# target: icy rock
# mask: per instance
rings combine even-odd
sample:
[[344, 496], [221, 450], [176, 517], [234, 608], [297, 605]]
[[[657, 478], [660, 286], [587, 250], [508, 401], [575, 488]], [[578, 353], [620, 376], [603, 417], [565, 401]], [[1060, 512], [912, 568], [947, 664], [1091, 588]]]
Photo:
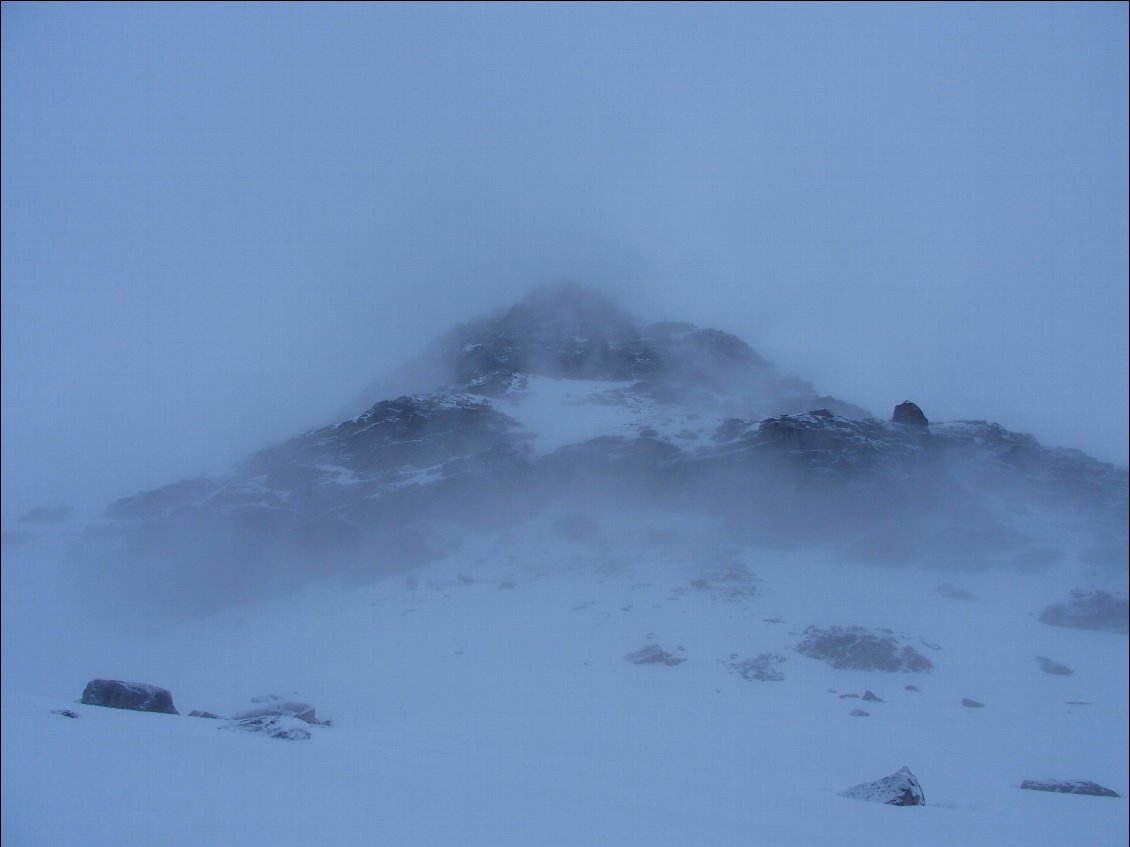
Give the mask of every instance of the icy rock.
[[1019, 787], [1023, 789], [1061, 793], [1077, 794], [1095, 796], [1113, 797], [1118, 798], [1119, 794], [1094, 782], [1083, 780], [1024, 780]]
[[921, 689], [916, 686], [910, 684], [904, 685], [904, 690], [915, 693], [920, 691]]
[[850, 713], [851, 716], [861, 717], [865, 717], [871, 715], [868, 711], [861, 709], [853, 709]]
[[78, 713], [68, 709], [55, 709], [51, 710], [52, 714], [57, 714], [61, 716], [73, 719], [76, 719], [80, 717]]
[[962, 698], [962, 706], [970, 708], [984, 708], [985, 704], [968, 698]]
[[839, 796], [891, 805], [904, 806], [925, 805], [924, 793], [917, 779], [907, 768], [903, 767], [894, 774], [876, 781], [857, 785], [842, 792]]
[[209, 719], [222, 719], [221, 716], [205, 710], [191, 710], [188, 716], [193, 717]]
[[625, 656], [626, 660], [635, 664], [662, 664], [673, 666], [685, 662], [686, 658], [676, 657], [665, 651], [658, 644], [650, 644]]
[[859, 627], [832, 627], [824, 629], [810, 626], [804, 630], [805, 638], [796, 646], [797, 651], [810, 658], [821, 659], [835, 668], [842, 669], [918, 672], [927, 671], [933, 667], [932, 662], [908, 645], [901, 645], [891, 634], [878, 634]]
[[1053, 675], [1070, 675], [1074, 673], [1072, 669], [1064, 665], [1054, 661], [1046, 657], [1036, 657], [1041, 670], [1046, 673]]
[[898, 423], [925, 428], [928, 427], [928, 420], [920, 408], [914, 403], [910, 401], [906, 401], [897, 405], [893, 412], [891, 420], [894, 423]]
[[866, 690], [862, 698], [862, 700], [866, 701], [883, 703], [884, 701], [879, 697], [869, 690]]
[[81, 702], [86, 705], [91, 705], [122, 709], [171, 714], [175, 715], [179, 714], [174, 705], [171, 694], [168, 690], [147, 683], [132, 683], [113, 680], [95, 679], [88, 683], [82, 695]]
[[237, 721], [254, 718], [265, 717], [293, 717], [310, 724], [318, 724], [314, 706], [302, 702], [286, 700], [278, 695], [271, 694], [252, 698], [253, 708], [242, 711], [232, 716], [232, 719]]
[[262, 715], [233, 721], [223, 728], [239, 731], [264, 734], [271, 738], [286, 740], [309, 740], [312, 735], [305, 722], [295, 716], [274, 716]]
[[1105, 591], [1094, 591], [1073, 591], [1068, 602], [1054, 604], [1045, 609], [1038, 618], [1041, 622], [1051, 625], [1127, 634], [1130, 621], [1130, 606], [1126, 598], [1118, 598]]

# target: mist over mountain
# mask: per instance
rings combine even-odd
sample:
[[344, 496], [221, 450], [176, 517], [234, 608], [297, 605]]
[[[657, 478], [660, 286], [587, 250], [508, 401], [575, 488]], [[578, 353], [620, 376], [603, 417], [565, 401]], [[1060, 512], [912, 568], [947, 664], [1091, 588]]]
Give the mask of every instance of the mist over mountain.
[[883, 420], [848, 402], [817, 394], [808, 382], [779, 372], [741, 338], [682, 322], [642, 323], [610, 299], [578, 285], [545, 286], [499, 314], [458, 325], [377, 385], [398, 384], [413, 393], [370, 398], [360, 414], [266, 448], [229, 470], [124, 498], [74, 548], [74, 574], [93, 599], [157, 615], [202, 613], [321, 578], [367, 582], [441, 558], [462, 546], [466, 532], [511, 530], [548, 512], [583, 520], [655, 512], [698, 516], [710, 522], [709, 534], [769, 548], [818, 545], [849, 562], [972, 570], [987, 568], [1031, 569], [1069, 558], [1116, 570], [1126, 562], [1127, 471], [1070, 450], [1044, 448], [1032, 437], [983, 421], [931, 422], [919, 411]]

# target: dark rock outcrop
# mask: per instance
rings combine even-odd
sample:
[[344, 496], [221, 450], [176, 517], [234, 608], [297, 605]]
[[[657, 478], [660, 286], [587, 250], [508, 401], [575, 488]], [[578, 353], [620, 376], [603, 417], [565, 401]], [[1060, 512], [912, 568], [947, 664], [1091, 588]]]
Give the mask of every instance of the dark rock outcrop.
[[886, 702], [869, 690], [866, 690], [862, 698], [864, 701], [884, 703], [882, 702]]
[[933, 667], [932, 662], [909, 645], [901, 644], [890, 632], [875, 632], [859, 627], [839, 627], [821, 628], [810, 626], [804, 630], [804, 638], [796, 647], [798, 652], [811, 658], [823, 660], [836, 669], [876, 670], [888, 672], [921, 672], [928, 671]]
[[192, 710], [187, 716], [208, 719], [216, 719], [223, 720], [221, 716], [211, 712], [203, 710]]
[[1091, 781], [1079, 780], [1024, 780], [1019, 787], [1023, 789], [1060, 793], [1064, 793], [1118, 798], [1122, 795]]
[[72, 710], [66, 709], [54, 709], [56, 710], [51, 710], [53, 714], [57, 714], [64, 717], [68, 718], [75, 719], [79, 718], [79, 714]]
[[891, 419], [892, 423], [901, 424], [924, 428], [928, 427], [929, 423], [928, 420], [920, 408], [914, 403], [910, 401], [906, 401], [897, 405], [894, 410]]
[[1036, 659], [1042, 671], [1048, 674], [1055, 675], [1070, 675], [1074, 673], [1072, 669], [1062, 664], [1041, 656]]
[[1127, 634], [1130, 621], [1130, 607], [1126, 598], [1119, 598], [1105, 591], [1073, 591], [1069, 600], [1065, 603], [1057, 603], [1046, 608], [1039, 616], [1039, 621], [1050, 625]]
[[675, 666], [687, 660], [685, 658], [677, 657], [665, 651], [658, 644], [651, 644], [631, 653], [627, 654], [624, 658], [628, 661], [635, 664], [663, 664], [669, 666]]
[[179, 714], [174, 705], [171, 693], [167, 690], [154, 685], [143, 683], [132, 683], [113, 680], [96, 679], [88, 683], [82, 695], [81, 702], [86, 705], [91, 705], [122, 709], [169, 714]]
[[906, 806], [925, 805], [924, 792], [918, 780], [908, 768], [904, 767], [894, 774], [876, 781], [857, 785], [842, 792], [840, 796], [891, 805]]

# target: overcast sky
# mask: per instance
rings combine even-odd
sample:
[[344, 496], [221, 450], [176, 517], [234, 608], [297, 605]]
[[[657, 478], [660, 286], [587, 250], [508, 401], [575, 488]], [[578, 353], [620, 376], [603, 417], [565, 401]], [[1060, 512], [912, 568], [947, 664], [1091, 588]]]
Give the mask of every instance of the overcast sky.
[[5, 520], [38, 503], [93, 504], [225, 465], [256, 448], [332, 418], [366, 383], [455, 322], [478, 316], [547, 281], [572, 280], [604, 289], [643, 318], [686, 319], [736, 332], [785, 370], [884, 416], [903, 399], [917, 400], [931, 419], [985, 418], [1118, 463], [1127, 462], [1127, 4], [681, 5], [44, 5], [3, 3], [3, 499]]

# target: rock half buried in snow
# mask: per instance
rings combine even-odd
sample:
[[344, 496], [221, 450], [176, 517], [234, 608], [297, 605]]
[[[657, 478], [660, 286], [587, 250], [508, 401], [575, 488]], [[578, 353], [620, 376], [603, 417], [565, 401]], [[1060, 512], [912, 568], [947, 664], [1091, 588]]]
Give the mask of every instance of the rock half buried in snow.
[[1096, 783], [1084, 780], [1024, 780], [1019, 787], [1023, 789], [1061, 793], [1077, 794], [1095, 796], [1113, 797], [1118, 798], [1119, 794]]
[[271, 738], [286, 740], [307, 740], [313, 737], [305, 722], [294, 716], [260, 716], [238, 720], [234, 720], [223, 728], [234, 730], [264, 734]]
[[253, 707], [233, 715], [232, 719], [236, 721], [262, 717], [293, 717], [309, 724], [320, 724], [316, 717], [314, 706], [302, 702], [286, 700], [278, 695], [263, 695], [252, 699]]
[[796, 647], [797, 651], [808, 657], [822, 660], [838, 669], [877, 670], [889, 672], [922, 672], [932, 669], [932, 662], [908, 645], [902, 645], [892, 634], [885, 632], [873, 632], [860, 627], [841, 627], [819, 628], [811, 625], [804, 630], [804, 638]]
[[1070, 675], [1074, 673], [1072, 669], [1064, 665], [1054, 661], [1046, 657], [1036, 657], [1041, 670], [1046, 673], [1053, 675]]
[[857, 785], [842, 792], [840, 796], [891, 805], [904, 806], [925, 805], [924, 793], [917, 779], [906, 767], [902, 767], [894, 774], [876, 781]]
[[674, 656], [663, 650], [658, 644], [650, 644], [623, 657], [628, 661], [637, 664], [661, 664], [672, 666], [682, 663], [687, 659]]
[[95, 679], [88, 683], [81, 698], [82, 704], [130, 710], [171, 714], [175, 715], [179, 714], [174, 705], [171, 694], [168, 690], [147, 683], [132, 683], [113, 680]]
[[1073, 591], [1069, 600], [1065, 603], [1057, 603], [1048, 607], [1041, 613], [1039, 620], [1045, 624], [1084, 629], [1121, 633], [1127, 633], [1130, 622], [1130, 603], [1124, 598], [1118, 598], [1107, 592], [1096, 589], [1096, 591]]
[[967, 698], [962, 698], [962, 706], [970, 708], [984, 708], [986, 705], [978, 701]]

